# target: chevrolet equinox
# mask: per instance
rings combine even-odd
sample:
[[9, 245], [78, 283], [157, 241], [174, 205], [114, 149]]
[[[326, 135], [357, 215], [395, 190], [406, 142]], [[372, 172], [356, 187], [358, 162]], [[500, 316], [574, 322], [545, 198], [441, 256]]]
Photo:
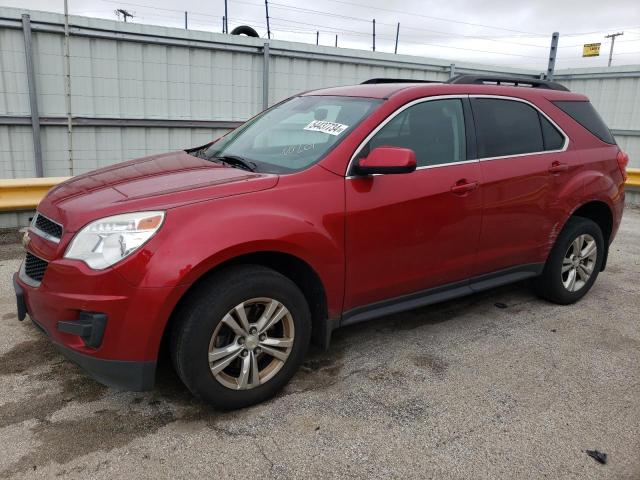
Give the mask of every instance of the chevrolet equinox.
[[219, 408], [231, 409], [251, 405], [275, 395], [295, 374], [312, 342], [327, 349], [333, 329], [530, 278], [539, 297], [560, 304], [571, 304], [587, 293], [604, 267], [623, 212], [625, 169], [628, 159], [586, 97], [553, 82], [466, 75], [441, 83], [375, 79], [356, 86], [330, 88], [297, 95], [268, 109], [214, 142], [200, 147], [128, 161], [74, 177], [51, 190], [41, 202], [25, 236], [26, 256], [14, 279], [20, 321], [27, 315], [68, 358], [106, 385], [135, 391], [152, 388], [161, 345], [167, 345], [177, 374], [192, 393]]

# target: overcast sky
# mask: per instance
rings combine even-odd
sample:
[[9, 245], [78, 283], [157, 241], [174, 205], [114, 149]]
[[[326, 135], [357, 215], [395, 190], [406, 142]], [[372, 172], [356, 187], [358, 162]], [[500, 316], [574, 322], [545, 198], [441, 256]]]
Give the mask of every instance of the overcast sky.
[[[325, 0], [319, 1], [269, 0], [272, 38], [309, 43], [316, 43], [316, 31], [320, 31], [320, 45], [333, 45], [338, 34], [338, 46], [371, 50], [372, 43], [372, 18], [376, 20], [376, 51], [393, 52], [397, 21], [400, 25], [398, 53], [440, 58], [454, 62], [465, 61], [545, 70], [551, 33], [560, 31], [560, 45], [556, 68], [606, 66], [610, 44], [604, 35], [624, 30], [624, 35], [616, 38], [613, 65], [640, 64], [640, 0], [612, 0], [607, 3], [599, 0], [540, 0], [519, 2], [495, 0], [449, 0], [434, 2], [415, 0]], [[135, 15], [133, 22], [180, 27], [184, 27], [184, 10], [189, 11], [189, 29], [221, 32], [225, 0], [69, 0], [70, 14], [115, 19], [115, 9], [123, 8]], [[254, 27], [262, 37], [266, 37], [265, 6], [262, 0], [228, 0], [229, 28], [245, 24]], [[63, 12], [63, 0], [0, 0], [1, 5], [22, 8]], [[602, 42], [600, 57], [582, 58], [582, 44]]]

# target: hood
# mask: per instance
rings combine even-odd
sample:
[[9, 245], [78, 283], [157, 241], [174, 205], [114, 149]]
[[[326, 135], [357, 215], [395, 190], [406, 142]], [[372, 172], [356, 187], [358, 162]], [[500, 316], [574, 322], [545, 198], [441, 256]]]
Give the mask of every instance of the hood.
[[178, 151], [125, 162], [74, 177], [51, 190], [40, 203], [38, 210], [47, 216], [63, 224], [66, 232], [74, 232], [91, 220], [115, 214], [141, 210], [163, 210], [191, 203], [263, 190], [274, 187], [278, 181], [278, 175], [255, 173], [223, 165], [192, 156], [183, 151]]

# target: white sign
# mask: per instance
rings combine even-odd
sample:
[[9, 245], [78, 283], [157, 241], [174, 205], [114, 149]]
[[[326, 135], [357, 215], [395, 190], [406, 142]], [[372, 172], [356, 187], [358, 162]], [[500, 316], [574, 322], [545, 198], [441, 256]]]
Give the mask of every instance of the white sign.
[[350, 127], [343, 124], [326, 121], [314, 120], [307, 125], [304, 130], [312, 131], [316, 131], [336, 136], [340, 135], [340, 134]]

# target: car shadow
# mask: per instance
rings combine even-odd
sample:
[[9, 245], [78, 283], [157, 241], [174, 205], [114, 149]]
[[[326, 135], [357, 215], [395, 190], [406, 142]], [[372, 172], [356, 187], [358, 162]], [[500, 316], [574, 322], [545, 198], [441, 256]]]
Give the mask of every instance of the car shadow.
[[[311, 390], [321, 390], [341, 380], [339, 374], [345, 352], [354, 344], [362, 341], [363, 335], [374, 341], [380, 337], [388, 337], [400, 332], [453, 321], [465, 316], [470, 323], [470, 329], [476, 323], [487, 321], [482, 315], [471, 315], [478, 307], [505, 310], [515, 314], [519, 312], [521, 302], [530, 300], [537, 301], [527, 280], [460, 298], [383, 317], [337, 329], [333, 332], [331, 344], [328, 350], [324, 351], [312, 345], [303, 364], [289, 386], [279, 396]], [[178, 403], [184, 406], [208, 408], [206, 404], [195, 399], [188, 391], [174, 371], [166, 349], [158, 362], [155, 392], [157, 396], [174, 403]]]

